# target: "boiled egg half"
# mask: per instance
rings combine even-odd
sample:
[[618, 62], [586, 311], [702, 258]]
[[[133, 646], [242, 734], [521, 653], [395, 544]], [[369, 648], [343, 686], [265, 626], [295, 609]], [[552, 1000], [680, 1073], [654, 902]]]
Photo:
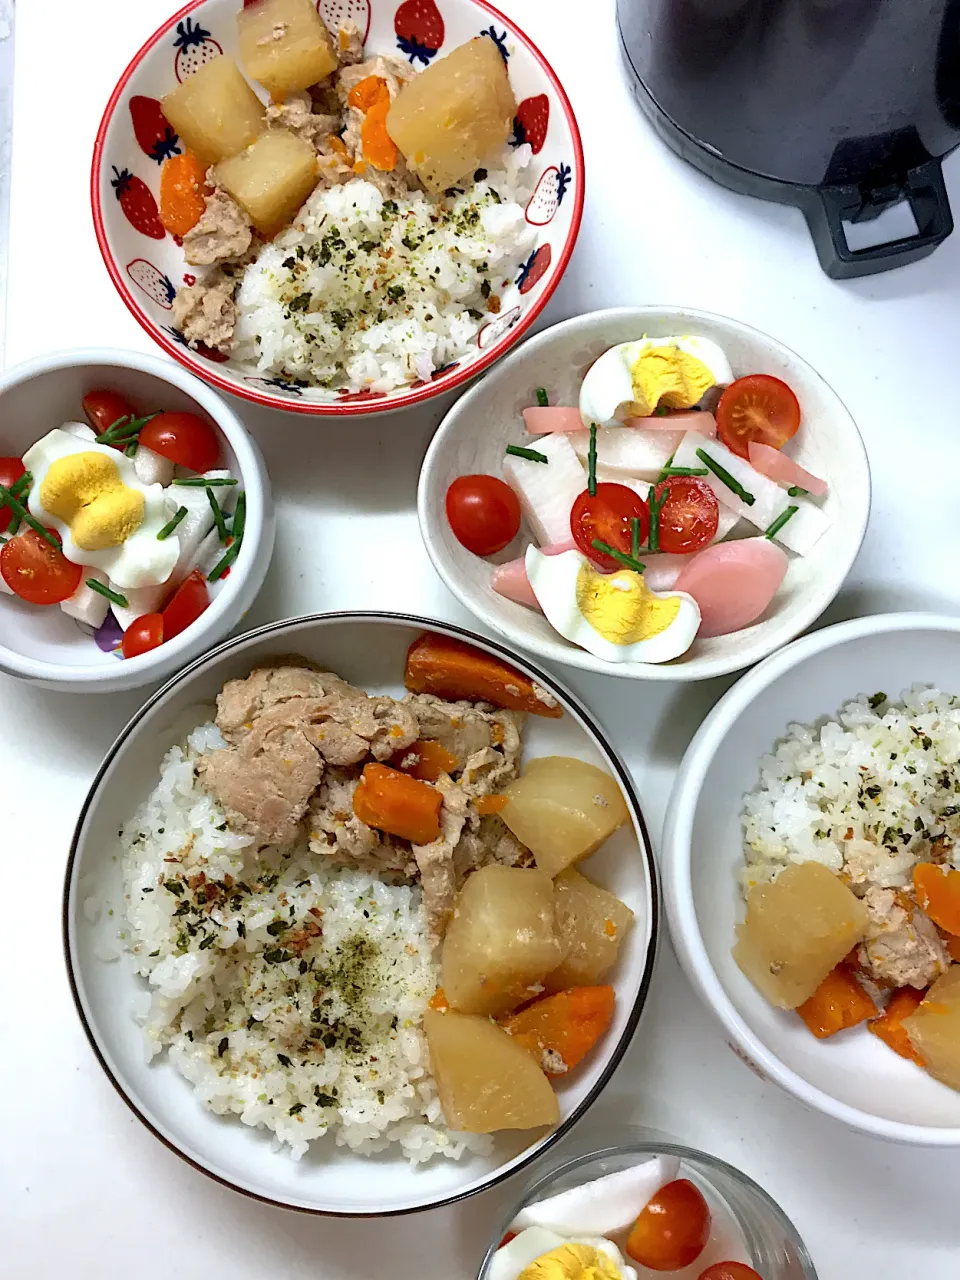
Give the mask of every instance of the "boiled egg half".
[[667, 409], [687, 409], [697, 405], [710, 388], [728, 386], [735, 378], [726, 357], [718, 344], [702, 337], [678, 337], [647, 338], [614, 346], [600, 356], [587, 372], [581, 385], [579, 407], [585, 425], [611, 426], [621, 424], [626, 418], [651, 416], [660, 407]]
[[548, 621], [560, 635], [594, 655], [611, 662], [664, 662], [683, 654], [692, 644], [700, 624], [700, 609], [692, 596], [680, 592], [657, 593], [650, 590], [641, 574], [627, 568], [608, 574], [600, 572], [577, 549], [548, 557], [532, 544], [526, 551], [525, 566], [531, 588]]
[[58, 428], [37, 441], [23, 456], [23, 464], [33, 477], [28, 504], [32, 516], [61, 535], [63, 555], [70, 561], [102, 570], [118, 588], [135, 588], [167, 581], [179, 557], [179, 542], [175, 534], [161, 541], [156, 536], [173, 515], [176, 505], [160, 484], [143, 484], [137, 477], [133, 461], [122, 453]]
[[491, 1260], [486, 1280], [636, 1280], [637, 1272], [627, 1264], [620, 1251], [612, 1242], [601, 1237], [565, 1237], [551, 1230], [530, 1226], [498, 1249]]

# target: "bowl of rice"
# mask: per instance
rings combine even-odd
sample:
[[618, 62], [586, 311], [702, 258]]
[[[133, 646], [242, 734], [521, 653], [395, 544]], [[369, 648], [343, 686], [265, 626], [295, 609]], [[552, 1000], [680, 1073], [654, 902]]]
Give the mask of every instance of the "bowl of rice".
[[890, 1047], [867, 1021], [818, 1040], [793, 1009], [775, 1008], [740, 969], [732, 953], [748, 895], [759, 885], [773, 885], [784, 870], [813, 862], [841, 877], [870, 913], [865, 942], [847, 959], [880, 1012], [892, 991], [920, 990], [956, 971], [951, 939], [910, 908], [915, 865], [945, 859], [943, 871], [956, 866], [955, 789], [960, 787], [960, 687], [957, 680], [960, 618], [917, 613], [866, 617], [828, 627], [796, 641], [743, 677], [713, 708], [686, 751], [669, 805], [661, 856], [668, 919], [678, 956], [701, 999], [720, 1021], [731, 1049], [760, 1077], [774, 1082], [807, 1106], [858, 1130], [893, 1141], [929, 1146], [960, 1146], [960, 1093]]
[[[121, 734], [92, 785], [76, 829], [65, 885], [64, 920], [67, 966], [78, 1011], [94, 1052], [119, 1095], [151, 1132], [196, 1169], [239, 1191], [283, 1207], [336, 1216], [391, 1215], [452, 1203], [495, 1184], [525, 1166], [565, 1134], [599, 1095], [631, 1041], [649, 988], [658, 935], [657, 869], [629, 775], [587, 712], [563, 686], [494, 643], [445, 624], [400, 615], [344, 613], [275, 623], [226, 643], [189, 667], [150, 700]], [[507, 661], [564, 714], [559, 719], [531, 714], [521, 726], [522, 760], [553, 754], [578, 757], [614, 775], [630, 816], [584, 866], [584, 874], [620, 898], [634, 914], [608, 977], [615, 997], [612, 1020], [593, 1051], [574, 1071], [553, 1080], [560, 1120], [546, 1128], [459, 1132], [446, 1124], [422, 1026], [438, 985], [439, 971], [426, 887], [405, 875], [378, 875], [370, 858], [341, 859], [355, 822], [333, 798], [328, 823], [319, 806], [283, 850], [251, 844], [204, 771], [229, 736], [221, 691], [246, 684], [253, 669], [283, 670], [294, 653], [316, 673], [333, 672], [380, 702], [402, 697], [406, 651], [427, 629]], [[457, 717], [500, 716], [509, 734], [510, 712], [448, 704]], [[423, 704], [409, 698], [388, 707], [402, 717]], [[343, 779], [327, 765], [330, 788]]]
[[[397, 4], [392, 0], [320, 0], [316, 6], [340, 61], [336, 70], [307, 90], [272, 101], [261, 83], [246, 79], [265, 107], [264, 129], [315, 147], [318, 183], [294, 217], [272, 239], [256, 230], [210, 169], [190, 172], [198, 213], [168, 212], [169, 192], [195, 160], [164, 115], [160, 100], [220, 56], [242, 62], [236, 26], [240, 0], [201, 0], [173, 15], [136, 53], [110, 97], [96, 139], [90, 180], [95, 233], [111, 279], [132, 315], [166, 352], [215, 387], [271, 408], [322, 416], [385, 412], [415, 404], [465, 383], [497, 360], [526, 332], [553, 293], [573, 252], [585, 194], [583, 154], [573, 110], [554, 72], [530, 38], [483, 0]], [[430, 192], [401, 158], [394, 171], [381, 171], [363, 159], [359, 110], [346, 101], [359, 76], [377, 75], [391, 96], [469, 41], [491, 41], [506, 66], [510, 99], [502, 117], [506, 138], [454, 187]]]

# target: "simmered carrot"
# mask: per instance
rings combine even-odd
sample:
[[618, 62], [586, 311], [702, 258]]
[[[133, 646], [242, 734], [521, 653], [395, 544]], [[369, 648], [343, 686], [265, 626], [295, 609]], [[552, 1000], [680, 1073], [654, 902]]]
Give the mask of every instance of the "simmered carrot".
[[499, 1019], [500, 1025], [538, 1061], [547, 1075], [562, 1075], [577, 1065], [593, 1047], [608, 1027], [614, 1010], [615, 997], [612, 985], [574, 988], [541, 998], [517, 1012]]
[[393, 170], [397, 163], [399, 153], [396, 145], [390, 137], [386, 128], [386, 120], [390, 107], [389, 89], [385, 80], [378, 76], [369, 76], [355, 84], [348, 94], [348, 104], [365, 113], [361, 128], [361, 142], [363, 157], [378, 170], [385, 172]]
[[191, 151], [187, 150], [182, 154], [173, 155], [164, 161], [160, 176], [159, 216], [164, 228], [173, 235], [183, 236], [198, 222], [205, 209], [204, 189], [207, 166]]
[[897, 989], [891, 997], [883, 1013], [878, 1017], [870, 1019], [867, 1028], [898, 1054], [923, 1066], [922, 1059], [913, 1046], [908, 1034], [902, 1025], [903, 1019], [914, 1013], [923, 999], [924, 993], [911, 987]]
[[955, 962], [960, 962], [960, 937], [954, 936], [950, 936], [944, 940], [948, 953]]
[[914, 867], [913, 878], [914, 888], [919, 906], [934, 923], [951, 935], [960, 935], [960, 871], [945, 868], [933, 863], [919, 863]]
[[390, 762], [392, 766], [413, 777], [428, 782], [435, 782], [442, 773], [451, 774], [457, 766], [457, 758], [438, 741], [420, 739], [401, 751], [397, 752]]
[[876, 1006], [853, 974], [841, 964], [831, 971], [812, 995], [796, 1010], [810, 1031], [818, 1038], [827, 1038], [842, 1030], [852, 1027], [876, 1014]]
[[371, 75], [361, 80], [350, 89], [347, 99], [348, 105], [365, 112], [377, 102], [385, 99], [389, 102], [389, 91], [387, 83], [381, 76]]
[[372, 763], [366, 765], [353, 797], [354, 815], [367, 825], [409, 841], [414, 844], [427, 844], [439, 838], [441, 833], [439, 814], [442, 801], [441, 793], [427, 783], [384, 765]]
[[504, 795], [495, 794], [478, 797], [475, 802], [475, 806], [477, 813], [481, 816], [487, 816], [499, 814], [506, 806], [509, 802], [508, 797]]
[[459, 640], [431, 633], [426, 633], [413, 643], [408, 653], [405, 674], [405, 686], [410, 692], [431, 694], [449, 700], [484, 700], [499, 706], [558, 719], [564, 713], [552, 695], [536, 686], [531, 679], [499, 659]]
[[428, 1003], [429, 1008], [440, 1011], [446, 1011], [450, 1007], [444, 991], [442, 987], [438, 987]]

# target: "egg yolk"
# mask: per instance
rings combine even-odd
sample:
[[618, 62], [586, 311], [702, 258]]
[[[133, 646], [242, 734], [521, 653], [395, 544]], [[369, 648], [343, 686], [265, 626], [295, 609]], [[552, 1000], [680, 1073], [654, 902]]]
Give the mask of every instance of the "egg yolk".
[[107, 455], [91, 451], [84, 451], [58, 458], [50, 466], [40, 488], [39, 499], [44, 509], [68, 526], [75, 546], [86, 551], [97, 551], [122, 544], [143, 523], [145, 502], [143, 493], [123, 483], [116, 463]]
[[707, 366], [700, 360], [674, 346], [645, 347], [630, 368], [636, 414], [648, 417], [659, 405], [672, 409], [688, 408], [698, 403], [707, 390], [716, 384], [716, 380]]
[[677, 596], [660, 597], [651, 592], [640, 574], [627, 570], [604, 576], [585, 564], [579, 571], [576, 587], [577, 606], [587, 623], [606, 640], [617, 645], [628, 645], [654, 637], [667, 629], [678, 615], [681, 601]]
[[611, 1257], [592, 1246], [571, 1242], [558, 1247], [536, 1259], [520, 1273], [518, 1280], [622, 1280], [622, 1274]]

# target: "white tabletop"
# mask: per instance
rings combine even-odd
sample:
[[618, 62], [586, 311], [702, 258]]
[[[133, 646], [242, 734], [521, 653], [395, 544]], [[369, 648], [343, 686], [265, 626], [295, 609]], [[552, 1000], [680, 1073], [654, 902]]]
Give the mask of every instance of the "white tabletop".
[[[0, 850], [5, 907], [0, 932], [2, 1095], [0, 1103], [0, 1272], [12, 1280], [113, 1280], [308, 1279], [471, 1280], [510, 1186], [449, 1210], [379, 1223], [315, 1219], [260, 1205], [211, 1183], [160, 1145], [123, 1106], [92, 1056], [73, 1010], [60, 949], [59, 900], [72, 823], [100, 758], [143, 695], [79, 696], [45, 693], [0, 676]], [[542, 324], [608, 305], [679, 303], [726, 313], [773, 333], [812, 361], [847, 402], [867, 441], [875, 484], [873, 516], [861, 557], [826, 621], [897, 608], [955, 609], [960, 601], [960, 578], [954, 568], [960, 447], [954, 383], [960, 366], [960, 232], [923, 263], [867, 280], [839, 285], [822, 276], [800, 214], [722, 192], [660, 146], [634, 106], [619, 63], [612, 0], [500, 0], [539, 44], [569, 91], [582, 130], [588, 173], [586, 210], [577, 250]], [[729, 1160], [757, 1179], [793, 1218], [824, 1280], [955, 1279], [960, 1152], [912, 1150], [861, 1137], [806, 1111], [740, 1063], [693, 995], [665, 941], [651, 997], [634, 1044], [601, 1100], [575, 1133], [579, 1142], [604, 1122], [650, 1125]], [[18, 6], [8, 364], [59, 347], [98, 343], [152, 349], [113, 291], [95, 245], [87, 196], [92, 141], [107, 96], [130, 56], [169, 13], [173, 0], [90, 6], [71, 0], [28, 0]], [[422, 454], [443, 404], [433, 410], [332, 426], [239, 406], [264, 449], [278, 500], [279, 528], [273, 568], [248, 624], [315, 610], [378, 607], [471, 621], [438, 581], [420, 544], [414, 490]], [[568, 671], [563, 675], [600, 717], [632, 768], [654, 837], [661, 827], [670, 781], [691, 734], [726, 683], [696, 686], [642, 685]], [[960, 159], [945, 166], [960, 215]]]

